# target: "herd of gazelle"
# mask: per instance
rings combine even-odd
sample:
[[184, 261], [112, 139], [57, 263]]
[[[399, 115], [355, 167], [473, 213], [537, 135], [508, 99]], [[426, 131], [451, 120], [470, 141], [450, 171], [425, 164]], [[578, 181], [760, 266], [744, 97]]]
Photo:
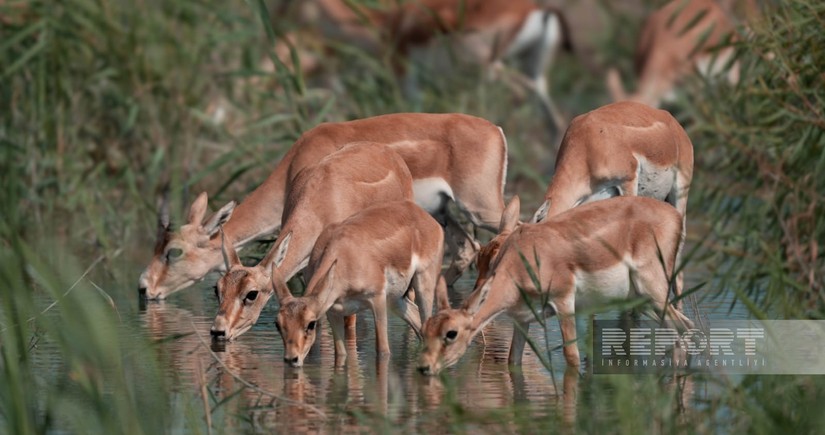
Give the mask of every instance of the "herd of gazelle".
[[[316, 22], [312, 33], [321, 33], [325, 40], [344, 42], [348, 45], [355, 46], [379, 57], [389, 52], [395, 72], [408, 96], [415, 98], [418, 93], [417, 69], [425, 66], [430, 70], [445, 71], [462, 64], [481, 65], [493, 75], [510, 77], [513, 85], [527, 89], [538, 97], [550, 120], [561, 130], [566, 124], [550, 97], [544, 72], [551, 66], [558, 50], [572, 51], [570, 33], [563, 14], [555, 8], [538, 5], [532, 0], [450, 0], [382, 1], [383, 7], [375, 8], [360, 6], [345, 0], [312, 0], [301, 2], [303, 20]], [[274, 51], [289, 65], [288, 46], [282, 42]], [[517, 64], [515, 70], [509, 71], [502, 68], [504, 60], [514, 60]], [[320, 67], [320, 61], [301, 65], [306, 72]], [[291, 34], [286, 38], [295, 44], [301, 37]], [[313, 58], [311, 54], [301, 58]]]
[[[549, 302], [543, 314], [559, 316], [567, 364], [579, 366], [574, 315], [576, 306], [603, 299], [643, 296], [652, 301], [650, 313], [684, 330], [693, 324], [668, 301], [671, 286], [678, 297], [682, 284], [681, 275], [672, 283], [684, 239], [687, 198], [693, 170], [693, 147], [684, 130], [669, 113], [635, 102], [617, 102], [577, 117], [569, 124], [558, 153], [554, 178], [530, 223], [521, 223], [518, 196], [505, 208], [503, 193], [507, 166], [507, 142], [501, 129], [486, 120], [468, 115], [399, 113], [346, 122], [322, 124], [304, 133], [262, 184], [237, 205], [231, 201], [205, 220], [208, 198], [204, 192], [192, 203], [186, 223], [174, 232], [162, 207], [154, 258], [140, 277], [139, 293], [150, 299], [162, 299], [204, 278], [211, 270], [224, 272], [216, 287], [220, 307], [210, 333], [218, 339], [236, 339], [254, 324], [273, 293], [280, 304], [276, 325], [285, 343], [285, 361], [300, 367], [314, 340], [319, 319], [326, 314], [333, 331], [337, 362], [346, 355], [343, 334], [356, 312], [369, 308], [374, 314], [378, 354], [390, 353], [386, 329], [388, 307], [406, 321], [424, 342], [419, 370], [431, 375], [458, 361], [477, 332], [503, 311], [521, 325], [514, 332], [508, 361], [520, 365], [528, 325], [535, 317], [523, 297]], [[559, 44], [562, 19], [558, 13], [516, 2], [468, 2], [460, 33], [452, 16], [455, 1], [424, 1], [419, 3], [439, 15], [417, 23], [395, 16], [392, 31], [410, 30], [406, 54], [439, 34], [459, 33], [459, 42], [480, 50], [492, 64], [527, 47], [534, 64], [547, 66], [546, 50]], [[671, 25], [675, 16], [709, 4], [698, 21], [717, 30], [731, 24], [715, 15], [715, 5], [704, 0], [674, 1], [647, 20], [637, 56], [640, 78], [636, 99], [656, 106], [689, 66], [709, 62], [707, 32], [690, 36], [701, 49], [673, 50], [656, 42], [671, 36], [682, 42], [688, 36]], [[474, 290], [459, 309], [450, 308], [446, 291], [477, 256], [479, 274]], [[255, 267], [242, 266], [236, 251], [247, 243], [279, 231], [270, 253]], [[484, 249], [447, 209], [452, 201], [474, 226], [498, 232]], [[302, 297], [292, 296], [285, 282], [302, 270], [308, 289]], [[526, 72], [535, 90], [547, 94], [542, 73]], [[608, 80], [617, 98], [625, 98], [614, 73]], [[446, 244], [452, 260], [445, 274], [440, 273]], [[483, 35], [463, 33], [473, 26], [487, 31]], [[336, 1], [317, 1], [324, 7], [336, 7]]]
[[[322, 34], [325, 40], [343, 42], [379, 56], [389, 51], [399, 79], [408, 95], [414, 96], [418, 90], [415, 69], [423, 67], [438, 71], [449, 70], [457, 64], [483, 65], [493, 76], [511, 78], [514, 85], [527, 88], [539, 98], [554, 124], [562, 130], [567, 123], [550, 98], [545, 73], [552, 65], [559, 50], [573, 51], [571, 30], [561, 9], [538, 4], [532, 0], [448, 0], [382, 1], [379, 8], [369, 8], [344, 0], [309, 0], [300, 3], [304, 20], [313, 22], [312, 33]], [[735, 26], [727, 11], [736, 1], [743, 1], [748, 9], [757, 9], [753, 0], [720, 0], [721, 5], [713, 0], [672, 0], [647, 17], [642, 26], [634, 58], [637, 85], [635, 92], [627, 94], [617, 69], [610, 69], [605, 80], [614, 101], [629, 100], [643, 102], [655, 107], [674, 98], [674, 90], [683, 78], [694, 71], [709, 77], [727, 69], [727, 79], [732, 82], [738, 81], [738, 68], [727, 64], [733, 60], [733, 47], [720, 48], [726, 40], [736, 36]], [[290, 64], [288, 44], [301, 50], [299, 34], [289, 34], [286, 38], [291, 44], [281, 43], [274, 50], [286, 64]], [[303, 64], [305, 73], [320, 68], [320, 61]], [[501, 74], [503, 63], [514, 60], [514, 69]], [[317, 58], [312, 53], [302, 50], [301, 60]]]
[[[225, 272], [216, 286], [220, 307], [211, 330], [213, 337], [233, 340], [250, 328], [274, 293], [280, 304], [276, 325], [284, 341], [286, 362], [300, 367], [314, 340], [319, 319], [326, 313], [335, 337], [336, 361], [343, 361], [346, 317], [368, 308], [374, 312], [378, 353], [389, 353], [386, 325], [388, 307], [406, 321], [425, 342], [420, 370], [432, 374], [456, 361], [478, 331], [499, 313], [506, 312], [526, 329], [533, 316], [517, 288], [536, 298], [549, 297], [550, 313], [559, 315], [564, 342], [575, 342], [575, 305], [605, 298], [648, 297], [656, 311], [682, 330], [693, 324], [666, 301], [684, 237], [684, 214], [693, 165], [692, 146], [684, 131], [669, 113], [635, 102], [619, 102], [574, 118], [562, 143], [555, 176], [535, 223], [520, 224], [518, 197], [503, 208], [503, 182], [506, 171], [506, 142], [500, 129], [482, 119], [460, 114], [392, 114], [350, 122], [323, 124], [304, 134], [267, 180], [236, 208], [231, 202], [203, 223], [207, 198], [203, 193], [191, 207], [188, 223], [175, 235], [165, 228], [152, 263], [141, 278], [141, 292], [159, 299], [180, 288], [166, 283], [188, 269], [186, 263], [200, 264], [201, 276], [185, 275], [176, 281], [184, 286], [217, 268]], [[474, 224], [499, 232], [479, 257], [479, 280], [461, 309], [450, 309], [441, 268], [445, 238], [442, 225], [466, 241], [454, 256], [465, 266], [475, 255], [478, 244], [446, 213], [447, 201], [453, 201]], [[242, 266], [235, 248], [272, 228], [272, 217], [258, 217], [276, 211], [281, 219], [280, 233], [269, 253], [255, 267]], [[301, 297], [293, 297], [285, 282], [303, 269], [308, 291]], [[516, 331], [511, 345], [510, 362], [520, 364], [525, 338]], [[522, 258], [529, 258], [544, 288], [533, 286]], [[575, 344], [564, 347], [569, 365], [580, 364]], [[565, 200], [556, 192], [575, 192], [575, 200]], [[439, 312], [430, 319], [435, 301]], [[303, 169], [289, 175], [303, 161]], [[270, 183], [279, 177], [283, 184]]]

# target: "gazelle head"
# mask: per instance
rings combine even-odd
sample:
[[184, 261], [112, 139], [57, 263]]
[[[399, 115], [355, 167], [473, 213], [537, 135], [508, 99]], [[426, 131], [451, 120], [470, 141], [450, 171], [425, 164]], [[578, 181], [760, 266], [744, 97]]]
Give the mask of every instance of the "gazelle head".
[[[311, 297], [293, 297], [290, 292], [280, 272], [273, 265], [272, 274], [272, 284], [280, 306], [275, 323], [277, 329], [282, 338], [284, 345], [284, 361], [294, 367], [301, 367], [305, 359], [316, 339], [319, 318], [325, 311], [322, 305], [326, 301]], [[320, 295], [324, 300], [329, 293], [335, 278], [336, 261], [329, 267], [321, 280], [312, 280], [306, 294]]]
[[[219, 301], [219, 309], [210, 331], [213, 338], [221, 340], [233, 340], [251, 328], [257, 321], [263, 309], [273, 293], [271, 282], [268, 256], [255, 266], [249, 267], [243, 265], [233, 247], [222, 242], [222, 250], [227, 273], [217, 281], [216, 294]], [[290, 232], [276, 248], [279, 253], [286, 251], [291, 237]]]
[[470, 295], [462, 308], [454, 309], [447, 307], [439, 307], [439, 312], [425, 322], [422, 328], [422, 332], [424, 347], [419, 357], [418, 368], [419, 372], [425, 375], [436, 375], [442, 370], [455, 364], [464, 354], [475, 335], [480, 329], [480, 325], [476, 325], [475, 317], [488, 295], [493, 281], [491, 276], [480, 290], [474, 292]]
[[165, 198], [161, 205], [159, 214], [157, 240], [154, 255], [150, 263], [141, 275], [139, 281], [139, 294], [149, 299], [163, 299], [175, 292], [187, 287], [200, 280], [214, 268], [216, 259], [220, 255], [216, 245], [209, 242], [216, 236], [221, 225], [230, 218], [235, 207], [234, 201], [230, 202], [204, 221], [208, 203], [207, 193], [202, 192], [190, 207], [187, 222], [175, 233], [171, 229], [167, 204]]
[[477, 261], [478, 276], [474, 288], [480, 288], [484, 283], [490, 273], [492, 264], [502, 246], [511, 233], [520, 225], [519, 219], [520, 213], [520, 200], [518, 196], [514, 196], [503, 211], [498, 234], [486, 245], [478, 252]]

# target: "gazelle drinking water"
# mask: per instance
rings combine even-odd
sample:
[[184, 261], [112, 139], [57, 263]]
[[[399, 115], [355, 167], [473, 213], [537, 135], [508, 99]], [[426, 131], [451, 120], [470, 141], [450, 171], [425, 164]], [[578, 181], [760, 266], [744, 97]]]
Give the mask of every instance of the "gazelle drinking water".
[[[575, 309], [602, 300], [644, 297], [650, 301], [649, 315], [655, 318], [663, 315], [667, 322], [681, 330], [692, 328], [692, 322], [668, 302], [669, 289], [676, 264], [677, 253], [682, 242], [682, 217], [675, 208], [660, 201], [641, 197], [617, 197], [580, 206], [538, 224], [523, 224], [517, 228], [512, 216], [518, 216], [517, 202], [512, 202], [502, 220], [501, 228], [511, 232], [493, 262], [489, 277], [468, 296], [461, 308], [453, 309], [445, 307], [425, 323], [422, 331], [425, 346], [419, 358], [419, 370], [425, 374], [435, 374], [458, 361], [476, 334], [499, 314], [506, 313], [520, 325], [514, 332], [508, 361], [514, 365], [520, 365], [525, 341], [525, 334], [536, 315], [556, 315], [559, 319], [567, 364], [574, 367], [580, 364], [576, 342]], [[538, 282], [531, 279], [526, 262], [532, 270]], [[523, 297], [528, 297], [536, 312], [529, 307]]]
[[412, 175], [416, 202], [446, 225], [446, 240], [452, 244], [453, 262], [445, 275], [449, 282], [456, 280], [473, 259], [479, 246], [446, 211], [447, 203], [452, 200], [474, 225], [494, 231], [504, 206], [503, 195], [507, 158], [507, 145], [503, 133], [497, 126], [483, 119], [463, 114], [434, 114], [400, 113], [346, 122], [321, 124], [303, 134], [286, 154], [266, 180], [239, 204], [229, 203], [205, 221], [208, 198], [203, 192], [192, 205], [186, 223], [177, 231], [172, 231], [166, 211], [159, 214], [157, 242], [152, 260], [140, 277], [139, 292], [151, 299], [162, 299], [201, 280], [210, 272], [222, 269], [221, 242], [218, 230], [222, 224], [226, 239], [237, 249], [254, 240], [277, 231], [281, 225], [288, 187], [299, 172], [349, 143], [357, 141], [379, 142], [397, 152], [403, 159]]
[[408, 168], [398, 154], [382, 144], [367, 142], [358, 142], [349, 145], [323, 159], [315, 165], [306, 168], [297, 175], [287, 194], [282, 229], [271, 250], [257, 266], [243, 267], [230, 245], [224, 251], [227, 273], [218, 280], [217, 288], [220, 306], [211, 330], [213, 337], [232, 340], [255, 324], [263, 308], [273, 294], [270, 276], [273, 264], [287, 281], [307, 265], [313, 246], [326, 227], [340, 222], [370, 206], [387, 202], [413, 199], [412, 182]]
[[[440, 273], [443, 250], [443, 233], [440, 226], [432, 217], [411, 201], [397, 201], [372, 206], [338, 224], [328, 226], [318, 239], [310, 257], [305, 276], [310, 277], [306, 292], [301, 298], [292, 296], [278, 267], [273, 266], [272, 277], [274, 292], [280, 304], [276, 325], [284, 341], [285, 361], [295, 367], [301, 366], [315, 339], [318, 321], [326, 312], [332, 328], [335, 343], [336, 363], [342, 364], [347, 353], [344, 340], [344, 317], [366, 309], [372, 309], [375, 320], [376, 347], [378, 355], [390, 355], [389, 342], [387, 334], [387, 308], [399, 315], [420, 335], [421, 323], [431, 316], [434, 297], [446, 302], [446, 285]], [[415, 293], [415, 303], [407, 298], [409, 290]]]

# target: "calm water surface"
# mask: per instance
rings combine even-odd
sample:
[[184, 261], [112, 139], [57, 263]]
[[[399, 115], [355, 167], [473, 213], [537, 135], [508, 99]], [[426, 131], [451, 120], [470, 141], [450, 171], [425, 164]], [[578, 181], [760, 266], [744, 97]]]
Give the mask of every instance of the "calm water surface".
[[[551, 376], [528, 346], [521, 370], [511, 371], [506, 364], [512, 329], [511, 322], [502, 315], [485, 330], [484, 339], [478, 338], [455, 368], [448, 369], [443, 378], [428, 378], [416, 373], [416, 360], [420, 344], [412, 331], [398, 317], [390, 316], [389, 332], [392, 355], [389, 361], [375, 361], [373, 321], [369, 312], [359, 315], [356, 338], [348, 342], [349, 358], [346, 367], [334, 369], [334, 353], [331, 332], [326, 322], [322, 323], [320, 335], [303, 368], [295, 369], [284, 364], [282, 342], [273, 325], [277, 307], [274, 299], [261, 315], [259, 323], [235, 342], [217, 345], [211, 342], [209, 331], [217, 306], [211, 286], [215, 278], [211, 277], [202, 284], [174, 295], [167, 302], [147, 302], [131, 320], [139, 325], [138, 331], [154, 340], [163, 340], [176, 335], [184, 336], [163, 342], [159, 349], [170, 385], [183, 393], [193, 391], [203, 382], [211, 386], [218, 400], [240, 394], [251, 425], [256, 429], [277, 428], [288, 431], [309, 432], [332, 429], [348, 432], [375, 428], [376, 420], [387, 425], [383, 429], [442, 432], [448, 430], [430, 417], [438, 412], [449, 390], [464, 407], [478, 413], [516, 406], [529, 408], [533, 416], [560, 411], [576, 414], [575, 404], [566, 403], [557, 392]], [[729, 312], [731, 298], [726, 294], [711, 299], [700, 294], [696, 305], [686, 304], [686, 313], [692, 318], [718, 319], [747, 318], [742, 308]], [[553, 353], [559, 390], [574, 387], [578, 380], [564, 375], [563, 357], [560, 350]], [[474, 276], [463, 278], [451, 292], [454, 307], [469, 292]], [[562, 343], [557, 320], [550, 319], [552, 346]], [[541, 328], [532, 326], [531, 337], [543, 346], [544, 338]], [[689, 395], [707, 395], [707, 388], [691, 388]], [[688, 272], [688, 288], [700, 280]], [[254, 384], [257, 388], [245, 388], [241, 380]]]

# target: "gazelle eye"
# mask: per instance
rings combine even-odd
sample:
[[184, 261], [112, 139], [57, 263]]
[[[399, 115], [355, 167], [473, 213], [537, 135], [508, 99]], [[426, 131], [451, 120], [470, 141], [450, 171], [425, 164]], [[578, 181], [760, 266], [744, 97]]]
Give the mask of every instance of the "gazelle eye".
[[252, 302], [256, 300], [258, 296], [258, 291], [256, 290], [252, 290], [246, 294], [245, 299], [247, 301]]
[[173, 260], [177, 259], [182, 256], [183, 252], [183, 250], [178, 248], [173, 248], [168, 250], [167, 255], [167, 259], [169, 260]]
[[447, 341], [452, 341], [456, 339], [457, 335], [457, 331], [453, 330], [451, 330], [446, 333], [445, 337]]
[[311, 331], [315, 329], [316, 323], [316, 321], [311, 321], [307, 326], [307, 331]]

